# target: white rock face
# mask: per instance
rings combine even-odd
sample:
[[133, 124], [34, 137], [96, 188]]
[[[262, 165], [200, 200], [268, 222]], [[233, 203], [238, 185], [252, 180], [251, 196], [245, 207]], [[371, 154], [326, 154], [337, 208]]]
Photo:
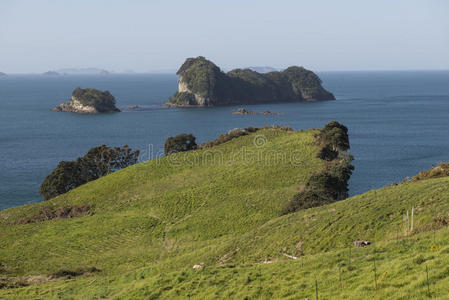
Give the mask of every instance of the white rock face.
[[94, 107], [90, 106], [86, 106], [82, 105], [80, 101], [74, 97], [73, 96], [69, 103], [69, 105], [71, 105], [73, 109], [79, 111], [79, 112], [90, 113], [98, 113], [98, 112]]
[[78, 113], [89, 114], [95, 114], [99, 112], [94, 108], [95, 107], [82, 105], [80, 101], [74, 97], [72, 97], [68, 103], [63, 103], [60, 105], [52, 109], [54, 111], [62, 111]]
[[202, 96], [194, 93], [190, 90], [189, 89], [187, 85], [183, 80], [183, 78], [181, 75], [178, 82], [178, 92], [185, 92], [193, 94], [197, 103], [197, 105], [205, 105], [206, 101], [206, 99]]

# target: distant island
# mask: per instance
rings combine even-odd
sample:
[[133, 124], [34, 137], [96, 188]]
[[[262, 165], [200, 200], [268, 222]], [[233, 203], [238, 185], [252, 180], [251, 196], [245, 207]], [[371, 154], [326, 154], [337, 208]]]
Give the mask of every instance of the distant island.
[[109, 91], [102, 91], [90, 88], [83, 89], [78, 87], [72, 92], [72, 96], [68, 103], [64, 103], [52, 109], [54, 111], [62, 111], [78, 113], [89, 114], [105, 113], [114, 112], [121, 112], [115, 105], [115, 99], [113, 95], [111, 95]]
[[254, 104], [330, 100], [335, 100], [334, 95], [323, 88], [319, 77], [314, 73], [302, 67], [292, 66], [280, 72], [276, 71], [262, 74], [249, 69], [237, 69], [224, 73], [212, 62], [201, 56], [196, 58], [188, 58], [178, 71], [179, 78], [177, 91], [167, 104], [168, 106], [185, 107], [197, 107], [231, 105]]
[[0, 76], [7, 76], [7, 74], [2, 72], [0, 72]]
[[57, 72], [58, 72], [65, 75], [105, 75], [110, 74], [110, 72], [104, 69], [96, 68], [91, 68], [62, 68], [57, 70]]
[[50, 76], [57, 76], [61, 75], [61, 74], [55, 71], [48, 71], [44, 73], [41, 75]]

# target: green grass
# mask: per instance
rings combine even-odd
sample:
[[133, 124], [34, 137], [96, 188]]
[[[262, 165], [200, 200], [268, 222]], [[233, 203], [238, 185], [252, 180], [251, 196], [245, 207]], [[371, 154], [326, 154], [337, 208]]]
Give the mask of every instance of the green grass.
[[[324, 167], [322, 161], [316, 158], [317, 149], [313, 136], [317, 130], [288, 132], [283, 130], [265, 129], [253, 134], [241, 137], [211, 149], [178, 154], [127, 168], [80, 187], [53, 200], [0, 211], [0, 276], [26, 280], [32, 276], [47, 275], [61, 269], [98, 268], [101, 272], [69, 279], [56, 279], [22, 288], [0, 289], [0, 298], [58, 298], [77, 299], [110, 298], [118, 299], [159, 298], [163, 299], [180, 298], [214, 299], [219, 298], [254, 299], [261, 298], [314, 299], [316, 279], [321, 299], [424, 299], [427, 291], [425, 268], [429, 269], [430, 292], [433, 298], [447, 299], [449, 292], [449, 229], [440, 226], [433, 234], [434, 216], [449, 213], [449, 178], [431, 179], [389, 187], [356, 196], [342, 201], [280, 217], [279, 212], [296, 191], [305, 184], [310, 176]], [[42, 207], [93, 204], [95, 215], [23, 225], [9, 224], [34, 214]], [[415, 206], [414, 231], [409, 231], [403, 216]], [[352, 241], [365, 238], [374, 244], [365, 248], [352, 248]], [[374, 255], [376, 259], [378, 286], [375, 290], [373, 267]], [[261, 148], [253, 144], [256, 137], [266, 142]], [[191, 269], [194, 264], [202, 264], [202, 269]], [[300, 257], [295, 260], [287, 258], [285, 254]], [[339, 281], [339, 266], [341, 271], [342, 288]], [[301, 240], [301, 251], [296, 247]]]

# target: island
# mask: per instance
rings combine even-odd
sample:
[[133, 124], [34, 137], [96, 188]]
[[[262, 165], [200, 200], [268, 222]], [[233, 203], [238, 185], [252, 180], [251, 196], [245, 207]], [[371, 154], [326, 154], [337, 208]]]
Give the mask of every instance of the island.
[[254, 111], [247, 111], [247, 110], [243, 108], [239, 108], [239, 109], [233, 112], [232, 113], [232, 114], [241, 115], [260, 115], [258, 114], [267, 115], [278, 115], [281, 113], [277, 112], [272, 112], [268, 110], [266, 110], [261, 113]]
[[111, 73], [108, 70], [91, 67], [87, 68], [63, 68], [56, 70], [58, 72], [65, 75], [106, 75]]
[[0, 72], [0, 76], [7, 76], [7, 74], [2, 72]]
[[111, 95], [109, 91], [101, 91], [96, 89], [88, 88], [83, 89], [79, 87], [72, 92], [72, 96], [68, 103], [64, 103], [52, 109], [54, 111], [61, 111], [88, 114], [106, 113], [113, 112], [121, 112], [115, 105], [115, 97]]
[[57, 76], [61, 75], [61, 74], [55, 71], [48, 71], [44, 73], [41, 75], [50, 76]]
[[282, 71], [275, 71], [262, 74], [250, 69], [236, 69], [225, 73], [215, 64], [201, 56], [196, 58], [188, 58], [178, 71], [179, 78], [178, 85], [178, 90], [165, 105], [179, 107], [202, 107], [232, 105], [265, 104], [274, 103], [331, 100], [335, 100], [334, 95], [323, 88], [319, 77], [314, 73], [302, 67], [292, 66]]

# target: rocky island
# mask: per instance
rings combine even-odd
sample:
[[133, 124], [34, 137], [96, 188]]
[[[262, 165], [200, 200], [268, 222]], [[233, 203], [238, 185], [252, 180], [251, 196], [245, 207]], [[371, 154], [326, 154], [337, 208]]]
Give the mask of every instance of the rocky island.
[[111, 95], [109, 91], [102, 91], [90, 88], [83, 89], [78, 87], [72, 92], [72, 96], [68, 103], [62, 103], [62, 104], [52, 109], [54, 111], [62, 111], [87, 114], [92, 114], [114, 112], [121, 112], [115, 105], [115, 97]]
[[41, 75], [48, 76], [57, 76], [61, 75], [61, 74], [55, 71], [48, 71], [44, 73]]
[[241, 115], [260, 115], [258, 114], [267, 115], [278, 115], [281, 113], [277, 112], [272, 112], [268, 110], [266, 110], [260, 113], [255, 111], [247, 111], [247, 110], [243, 108], [239, 108], [239, 109], [233, 112], [232, 113], [232, 114]]
[[236, 69], [225, 73], [212, 62], [201, 56], [196, 58], [188, 58], [178, 71], [179, 78], [177, 91], [167, 104], [168, 106], [185, 107], [197, 107], [231, 105], [265, 104], [272, 103], [335, 100], [334, 95], [323, 88], [319, 77], [314, 73], [302, 67], [292, 66], [282, 71], [275, 71], [262, 74], [249, 69]]

